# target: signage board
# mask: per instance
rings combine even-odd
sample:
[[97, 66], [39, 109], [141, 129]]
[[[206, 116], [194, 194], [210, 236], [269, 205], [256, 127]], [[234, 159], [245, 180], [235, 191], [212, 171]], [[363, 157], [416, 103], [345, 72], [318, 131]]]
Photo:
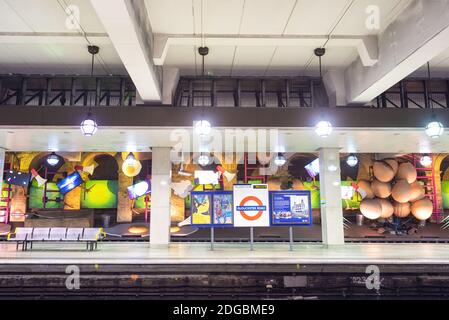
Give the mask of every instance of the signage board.
[[233, 200], [231, 191], [199, 191], [197, 192], [191, 192], [191, 224], [200, 227], [231, 227], [233, 224], [232, 206]]
[[290, 191], [274, 191], [270, 192], [271, 220], [271, 225], [276, 226], [276, 225], [281, 226], [281, 225], [288, 226], [307, 225], [311, 225], [312, 221], [311, 193], [307, 190], [292, 190]]
[[234, 185], [233, 192], [233, 199], [234, 227], [265, 227], [270, 226], [269, 195], [267, 184], [254, 184], [250, 185]]

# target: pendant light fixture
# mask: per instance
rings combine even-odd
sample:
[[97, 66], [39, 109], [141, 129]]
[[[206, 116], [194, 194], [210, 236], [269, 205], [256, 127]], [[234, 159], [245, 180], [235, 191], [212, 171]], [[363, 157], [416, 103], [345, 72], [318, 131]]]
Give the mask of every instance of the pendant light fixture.
[[427, 62], [428, 80], [428, 85], [427, 104], [431, 109], [432, 113], [430, 121], [425, 128], [425, 131], [427, 135], [431, 138], [438, 138], [443, 134], [444, 130], [443, 124], [439, 121], [438, 120], [434, 112], [433, 107], [433, 102], [431, 94], [431, 83], [430, 64], [431, 63]]
[[52, 152], [46, 159], [47, 164], [53, 167], [57, 165], [60, 161], [60, 157], [54, 152]]
[[203, 167], [208, 165], [210, 161], [210, 159], [208, 155], [201, 153], [202, 154], [198, 157], [197, 161], [199, 165]]
[[274, 158], [274, 162], [276, 166], [280, 167], [284, 165], [285, 165], [286, 161], [287, 161], [285, 157], [282, 153], [278, 153], [276, 157]]
[[[333, 127], [332, 129], [332, 124], [326, 119], [325, 118], [323, 114], [322, 113], [320, 117], [321, 119], [315, 126], [315, 131], [317, 135], [323, 138], [327, 137], [331, 134]], [[322, 56], [324, 56], [325, 52], [325, 48], [316, 48], [314, 51], [315, 57], [316, 55], [319, 59], [319, 64], [320, 84], [322, 81]], [[314, 97], [311, 98], [314, 99]]]
[[423, 155], [420, 159], [420, 164], [424, 167], [426, 168], [431, 166], [432, 164], [432, 158], [428, 155]]
[[211, 123], [204, 118], [205, 110], [204, 98], [205, 90], [204, 86], [205, 78], [205, 57], [209, 52], [209, 48], [205, 45], [205, 41], [203, 23], [203, 14], [204, 4], [203, 0], [201, 0], [201, 45], [198, 49], [198, 52], [201, 57], [202, 61], [202, 70], [201, 74], [202, 88], [202, 103], [201, 118], [197, 121], [196, 121], [194, 125], [194, 129], [195, 133], [199, 135], [200, 137], [204, 137], [208, 136], [211, 132], [212, 128]]
[[350, 154], [347, 158], [346, 162], [349, 167], [354, 167], [358, 164], [358, 160], [357, 156], [353, 155], [355, 154]]
[[[98, 128], [97, 122], [96, 122], [92, 112], [92, 101], [90, 97], [89, 109], [85, 119], [81, 122], [80, 127], [80, 129], [84, 136], [88, 136], [86, 137], [92, 136], [97, 132]], [[99, 47], [94, 45], [89, 45], [88, 47], [88, 51], [91, 55], [92, 56], [91, 65], [91, 77], [93, 77], [94, 67], [94, 61], [95, 55], [99, 53]]]
[[209, 52], [209, 48], [204, 46], [202, 46], [198, 48], [198, 53], [201, 55], [202, 59], [202, 76], [201, 78], [203, 90], [202, 91], [202, 106], [201, 117], [199, 121], [196, 121], [195, 126], [195, 131], [200, 137], [204, 137], [210, 134], [211, 130], [211, 125], [209, 121], [205, 120], [204, 116], [205, 110], [204, 100], [204, 96], [205, 66], [205, 57]]

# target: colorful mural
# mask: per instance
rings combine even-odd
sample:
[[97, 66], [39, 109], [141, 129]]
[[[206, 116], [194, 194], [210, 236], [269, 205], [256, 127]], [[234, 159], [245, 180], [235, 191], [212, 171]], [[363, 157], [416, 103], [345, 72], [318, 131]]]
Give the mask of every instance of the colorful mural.
[[81, 197], [81, 208], [87, 208], [99, 209], [116, 208], [117, 206], [117, 202], [118, 180], [90, 180], [86, 181], [82, 188]]
[[[38, 187], [36, 180], [33, 180], [30, 185], [29, 192], [29, 197], [28, 204], [29, 208], [34, 209], [40, 209], [44, 208], [43, 201], [44, 190], [44, 186]], [[51, 201], [52, 200], [56, 200], [58, 197], [62, 199], [64, 197], [58, 192], [48, 192], [47, 196], [49, 200], [46, 205], [46, 208], [50, 209], [53, 208], [61, 208], [64, 204], [61, 202]], [[58, 191], [57, 183], [52, 182], [47, 182], [47, 190]]]

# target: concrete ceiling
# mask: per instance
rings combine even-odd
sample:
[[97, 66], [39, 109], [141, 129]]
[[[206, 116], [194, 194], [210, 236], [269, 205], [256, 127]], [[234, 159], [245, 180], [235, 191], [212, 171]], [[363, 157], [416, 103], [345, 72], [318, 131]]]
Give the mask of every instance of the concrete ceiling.
[[[89, 0], [0, 0], [0, 74], [16, 73], [23, 74], [90, 74], [91, 57], [87, 51], [87, 45], [91, 43], [99, 45], [101, 49], [96, 58], [95, 74], [107, 75], [112, 74], [127, 74], [124, 67], [95, 12]], [[68, 15], [65, 10], [71, 5], [79, 8], [79, 22], [81, 30], [72, 29], [66, 25]]]
[[[268, 0], [183, 0], [146, 0], [151, 26], [155, 34], [190, 35], [212, 34], [230, 36], [258, 35], [287, 36], [362, 36], [378, 34], [409, 4], [410, 0], [307, 0], [303, 1], [287, 0], [278, 1]], [[100, 45], [101, 51], [96, 60], [96, 74], [126, 74], [126, 70], [94, 8], [89, 0], [0, 0], [0, 73], [47, 74], [90, 74], [90, 57], [85, 48], [89, 42]], [[207, 71], [217, 75], [276, 75], [317, 74], [317, 60], [312, 53], [314, 48], [325, 44], [324, 37], [311, 44], [286, 46], [269, 45], [243, 46], [232, 46], [228, 45], [210, 46], [210, 54], [207, 58]], [[197, 74], [200, 61], [196, 52], [196, 44], [170, 46], [164, 66], [180, 68], [181, 74]], [[352, 46], [334, 46], [331, 39], [326, 45], [328, 52], [323, 61], [324, 69], [346, 68], [357, 56], [357, 50]], [[369, 4], [380, 7], [380, 30], [368, 30], [364, 25], [367, 15], [364, 11]], [[81, 30], [74, 30], [67, 27], [67, 8], [72, 5], [78, 7]]]
[[[332, 40], [328, 41], [328, 37], [351, 37], [376, 35], [383, 31], [410, 2], [409, 0], [332, 0], [308, 0], [304, 1], [286, 0], [279, 1], [265, 0], [232, 0], [228, 1], [212, 0], [205, 1], [197, 0], [187, 1], [165, 0], [146, 0], [153, 31], [156, 35], [169, 35], [173, 36], [190, 35], [205, 36], [204, 44], [210, 47], [210, 53], [206, 59], [206, 71], [215, 75], [316, 75], [318, 70], [318, 60], [313, 54], [313, 48], [326, 45], [327, 53], [323, 60], [323, 69], [344, 69], [357, 58], [357, 49], [353, 46], [343, 46]], [[196, 51], [198, 46], [194, 43], [170, 46], [164, 65], [180, 68], [182, 74], [199, 74], [201, 61]], [[297, 44], [285, 46], [277, 44], [275, 39], [268, 45], [246, 45], [208, 44], [208, 36], [219, 35], [226, 37], [242, 37], [254, 35], [258, 37], [298, 37]], [[367, 18], [366, 8], [370, 5], [378, 6], [380, 14], [380, 29], [371, 31], [364, 26]], [[301, 41], [301, 37], [305, 37], [305, 41]], [[310, 41], [316, 37], [316, 41]]]
[[[172, 97], [173, 83], [163, 84], [167, 77], [162, 77], [162, 70], [175, 70], [179, 74], [192, 75], [199, 74], [201, 62], [196, 49], [201, 45], [210, 46], [210, 53], [206, 58], [206, 72], [215, 75], [255, 76], [272, 75], [318, 75], [318, 60], [313, 54], [313, 48], [324, 46], [327, 52], [323, 59], [324, 74], [329, 73], [324, 79], [328, 90], [336, 92], [337, 105], [370, 103], [375, 97], [408, 75], [424, 75], [425, 69], [419, 67], [431, 60], [433, 74], [444, 77], [449, 71], [449, 48], [448, 1], [404, 0], [163, 0], [139, 0], [133, 1], [113, 0], [0, 0], [0, 74], [16, 73], [27, 74], [90, 74], [90, 56], [85, 48], [89, 44], [97, 44], [102, 49], [96, 59], [96, 74], [130, 74], [144, 102], [160, 101], [162, 96]], [[379, 28], [370, 29], [365, 25], [374, 9], [379, 11]], [[74, 28], [67, 23], [74, 7], [80, 16], [75, 19], [80, 28]], [[176, 73], [172, 74], [172, 82], [176, 82]]]

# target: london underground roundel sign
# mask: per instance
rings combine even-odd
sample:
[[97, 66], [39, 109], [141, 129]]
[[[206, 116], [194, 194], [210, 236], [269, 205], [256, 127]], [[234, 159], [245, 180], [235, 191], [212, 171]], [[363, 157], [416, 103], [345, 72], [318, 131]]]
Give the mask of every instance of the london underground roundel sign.
[[268, 186], [265, 184], [259, 184], [255, 185], [234, 185], [234, 227], [255, 227], [268, 226], [270, 225], [269, 216], [269, 207]]

